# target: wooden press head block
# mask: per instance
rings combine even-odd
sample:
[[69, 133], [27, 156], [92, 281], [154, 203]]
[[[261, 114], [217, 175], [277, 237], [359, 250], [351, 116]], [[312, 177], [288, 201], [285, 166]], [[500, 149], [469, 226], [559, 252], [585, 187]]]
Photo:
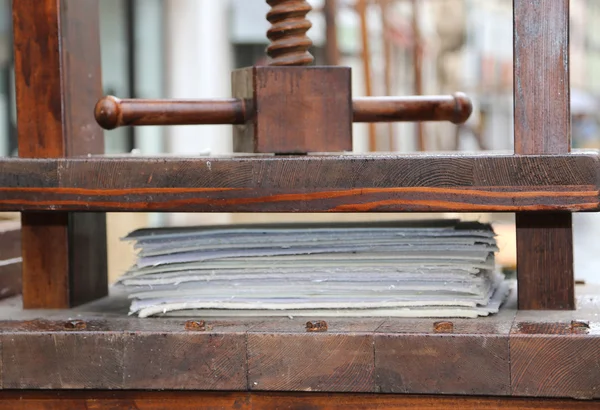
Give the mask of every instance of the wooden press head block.
[[351, 70], [347, 67], [326, 67], [263, 66], [240, 69], [233, 72], [232, 79], [233, 97], [244, 99], [251, 111], [246, 124], [234, 126], [234, 148], [236, 152], [272, 153], [279, 154], [300, 154], [312, 152], [336, 152], [352, 150], [352, 123], [353, 117], [351, 87]]

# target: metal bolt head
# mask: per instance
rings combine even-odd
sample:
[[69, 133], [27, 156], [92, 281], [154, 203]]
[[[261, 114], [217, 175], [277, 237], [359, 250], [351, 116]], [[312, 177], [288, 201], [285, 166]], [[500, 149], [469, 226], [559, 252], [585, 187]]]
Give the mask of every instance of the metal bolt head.
[[588, 321], [578, 320], [572, 320], [571, 323], [571, 332], [581, 333], [585, 333], [589, 331], [590, 327], [590, 323]]
[[308, 321], [306, 324], [306, 331], [309, 332], [326, 332], [328, 329], [328, 325], [325, 321], [321, 320], [317, 320], [319, 321]]
[[437, 333], [452, 333], [454, 329], [454, 326], [452, 322], [448, 321], [440, 321], [434, 323], [434, 332]]
[[189, 331], [205, 331], [206, 329], [206, 322], [203, 320], [197, 321], [191, 320], [190, 320], [185, 323], [185, 329]]
[[70, 320], [64, 323], [64, 328], [68, 330], [82, 330], [86, 329], [87, 325], [86, 324], [83, 320]]

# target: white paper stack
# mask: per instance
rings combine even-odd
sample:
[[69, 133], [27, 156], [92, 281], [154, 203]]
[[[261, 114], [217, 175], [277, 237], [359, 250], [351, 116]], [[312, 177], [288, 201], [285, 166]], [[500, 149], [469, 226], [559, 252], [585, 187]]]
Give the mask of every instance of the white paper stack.
[[118, 285], [126, 290], [132, 300], [131, 313], [141, 317], [158, 316], [214, 316], [425, 317], [478, 317], [497, 312], [508, 293], [509, 287], [495, 266], [494, 255], [497, 250], [494, 232], [489, 225], [445, 220], [405, 223], [308, 224], [148, 229], [132, 232], [125, 240], [134, 241], [138, 254], [137, 263], [120, 280]]

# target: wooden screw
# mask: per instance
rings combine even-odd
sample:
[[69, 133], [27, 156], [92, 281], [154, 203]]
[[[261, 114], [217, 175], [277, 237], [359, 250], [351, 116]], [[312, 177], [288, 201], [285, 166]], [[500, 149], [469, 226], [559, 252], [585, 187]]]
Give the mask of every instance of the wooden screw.
[[267, 54], [271, 59], [270, 66], [306, 66], [314, 63], [314, 58], [309, 51], [313, 44], [307, 33], [313, 25], [306, 17], [308, 13], [312, 10], [312, 6], [305, 0], [266, 0], [271, 7], [266, 19], [272, 24], [270, 29], [268, 30], [267, 35], [271, 43], [267, 50]]

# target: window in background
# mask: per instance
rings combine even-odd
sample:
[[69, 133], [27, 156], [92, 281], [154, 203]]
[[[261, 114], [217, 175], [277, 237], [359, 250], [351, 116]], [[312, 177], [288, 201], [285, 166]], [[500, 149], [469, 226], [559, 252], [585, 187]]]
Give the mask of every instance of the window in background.
[[[104, 93], [124, 98], [130, 98], [133, 93], [131, 54], [133, 53], [131, 29], [132, 25], [131, 6], [132, 0], [103, 0], [98, 2], [100, 9], [100, 28], [103, 84]], [[111, 131], [105, 131], [105, 153], [110, 154], [118, 154], [131, 151], [133, 147], [133, 130], [129, 128], [119, 128]]]
[[0, 156], [17, 156], [16, 118], [14, 89], [12, 33], [12, 25], [11, 4], [10, 0], [0, 0]]

